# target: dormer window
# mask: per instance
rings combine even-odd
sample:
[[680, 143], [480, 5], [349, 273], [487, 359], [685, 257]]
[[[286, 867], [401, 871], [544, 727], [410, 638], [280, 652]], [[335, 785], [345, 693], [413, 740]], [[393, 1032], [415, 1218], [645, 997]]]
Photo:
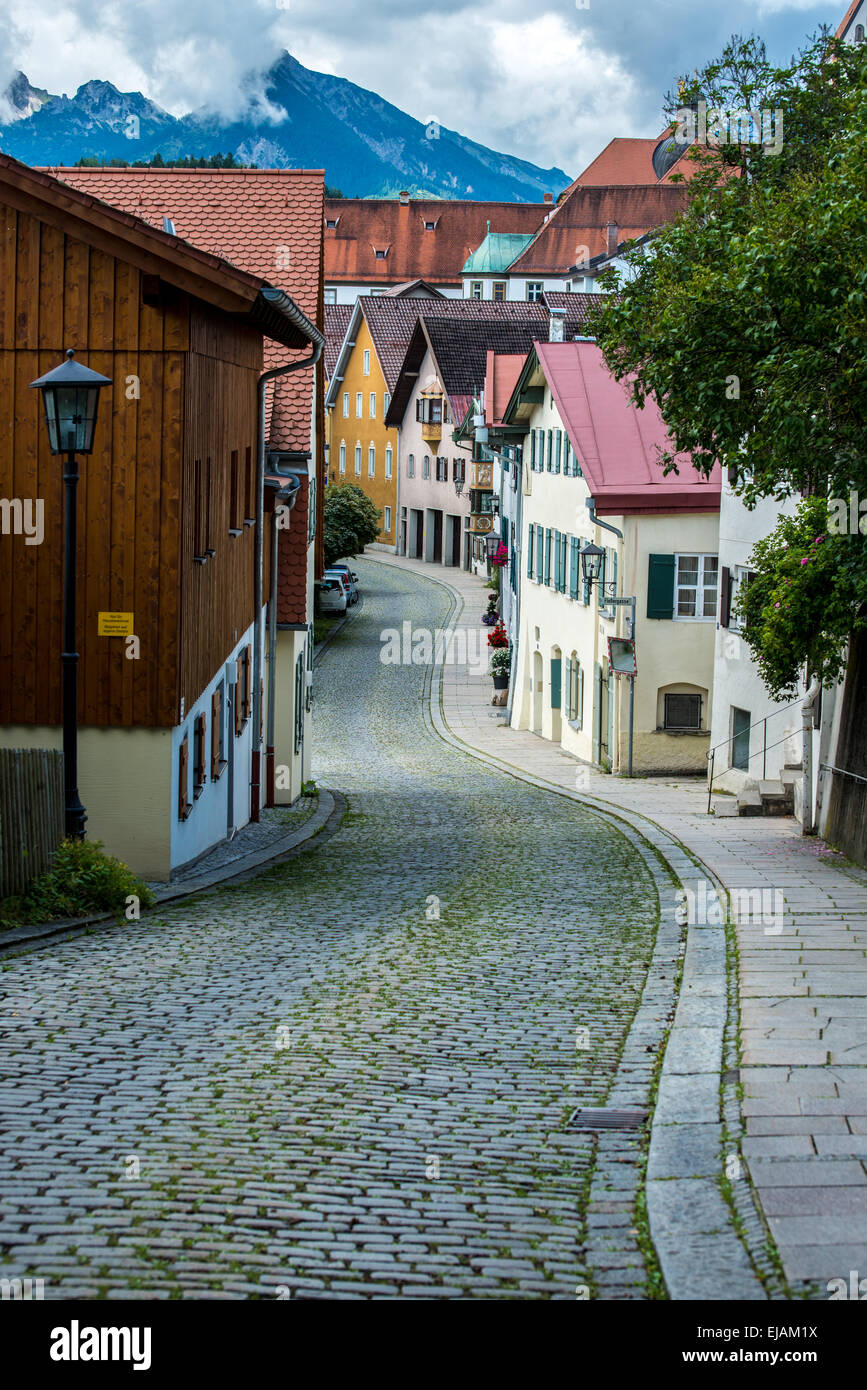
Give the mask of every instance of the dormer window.
[[389, 248], [388, 247], [381, 249], [374, 247], [374, 255], [377, 260], [386, 260]]
[[340, 217], [334, 218], [325, 218], [325, 228], [331, 230], [336, 230]]
[[425, 221], [424, 226], [426, 231], [432, 231], [436, 229], [436, 221]]

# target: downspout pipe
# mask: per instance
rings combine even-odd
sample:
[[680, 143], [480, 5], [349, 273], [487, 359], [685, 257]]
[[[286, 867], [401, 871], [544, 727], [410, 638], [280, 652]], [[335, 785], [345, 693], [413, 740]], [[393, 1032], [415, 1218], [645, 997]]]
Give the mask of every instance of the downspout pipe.
[[[276, 711], [275, 702], [277, 642], [277, 619], [279, 528], [276, 519], [272, 525], [271, 548], [271, 589], [268, 613], [268, 687], [266, 741], [266, 807], [274, 807], [275, 787], [274, 750]], [[282, 506], [290, 513], [293, 509], [298, 496], [299, 484], [297, 478], [292, 478], [295, 485], [291, 490], [281, 488], [276, 494], [275, 503], [278, 508]]]
[[[314, 366], [320, 359], [325, 343], [324, 335], [301, 312], [285, 292], [267, 289], [260, 292], [267, 303], [279, 309], [306, 333], [315, 348], [308, 357], [261, 373], [258, 382], [258, 402], [259, 408], [255, 538], [254, 547], [254, 642], [253, 665], [253, 715], [251, 773], [251, 821], [258, 822], [260, 816], [261, 778], [262, 650], [263, 624], [262, 611], [264, 527], [264, 489], [266, 454], [266, 393], [268, 384], [276, 378]], [[275, 661], [275, 650], [270, 658]]]
[[[629, 698], [628, 757], [628, 765], [627, 774], [630, 778], [633, 773], [634, 710], [635, 676], [629, 676], [630, 690]], [[623, 541], [623, 533], [612, 524], [605, 521], [598, 517], [595, 510], [595, 501], [594, 497], [588, 497], [585, 502], [592, 524], [608, 531]], [[634, 599], [631, 608], [631, 640], [635, 641], [635, 627], [636, 615]]]
[[813, 814], [813, 775], [812, 768], [813, 762], [812, 753], [814, 714], [814, 706], [821, 689], [821, 684], [818, 677], [814, 674], [801, 706], [802, 728], [802, 762], [803, 766], [802, 785], [802, 836], [812, 835], [816, 833]]

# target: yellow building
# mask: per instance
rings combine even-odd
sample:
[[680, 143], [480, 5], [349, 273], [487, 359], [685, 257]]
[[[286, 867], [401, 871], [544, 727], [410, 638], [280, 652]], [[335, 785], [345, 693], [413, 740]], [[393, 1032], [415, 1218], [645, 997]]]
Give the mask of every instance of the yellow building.
[[433, 298], [442, 298], [434, 292], [415, 287], [401, 294], [359, 296], [354, 306], [326, 306], [326, 336], [330, 339], [325, 358], [329, 378], [326, 396], [326, 437], [328, 445], [328, 479], [335, 483], [353, 482], [361, 487], [381, 512], [380, 533], [375, 546], [397, 552], [399, 513], [399, 429], [385, 427], [385, 417], [420, 310]]

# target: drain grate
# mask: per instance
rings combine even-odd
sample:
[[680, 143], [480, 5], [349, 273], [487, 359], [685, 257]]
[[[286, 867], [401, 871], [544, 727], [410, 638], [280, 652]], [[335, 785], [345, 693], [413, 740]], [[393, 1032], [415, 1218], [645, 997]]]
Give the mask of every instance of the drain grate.
[[639, 1130], [647, 1119], [646, 1111], [616, 1109], [601, 1107], [578, 1107], [570, 1117], [567, 1126], [574, 1129], [589, 1130], [611, 1129], [626, 1130]]

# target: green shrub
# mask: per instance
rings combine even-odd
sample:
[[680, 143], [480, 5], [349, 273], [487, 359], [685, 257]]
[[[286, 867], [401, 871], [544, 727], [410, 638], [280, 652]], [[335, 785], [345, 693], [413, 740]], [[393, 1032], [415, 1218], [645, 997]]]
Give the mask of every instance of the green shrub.
[[0, 903], [0, 924], [7, 926], [83, 916], [116, 910], [122, 912], [130, 895], [138, 896], [140, 907], [151, 907], [155, 901], [152, 891], [119, 860], [105, 853], [100, 841], [64, 839], [55, 853], [50, 870], [34, 880], [23, 896], [7, 899]]

